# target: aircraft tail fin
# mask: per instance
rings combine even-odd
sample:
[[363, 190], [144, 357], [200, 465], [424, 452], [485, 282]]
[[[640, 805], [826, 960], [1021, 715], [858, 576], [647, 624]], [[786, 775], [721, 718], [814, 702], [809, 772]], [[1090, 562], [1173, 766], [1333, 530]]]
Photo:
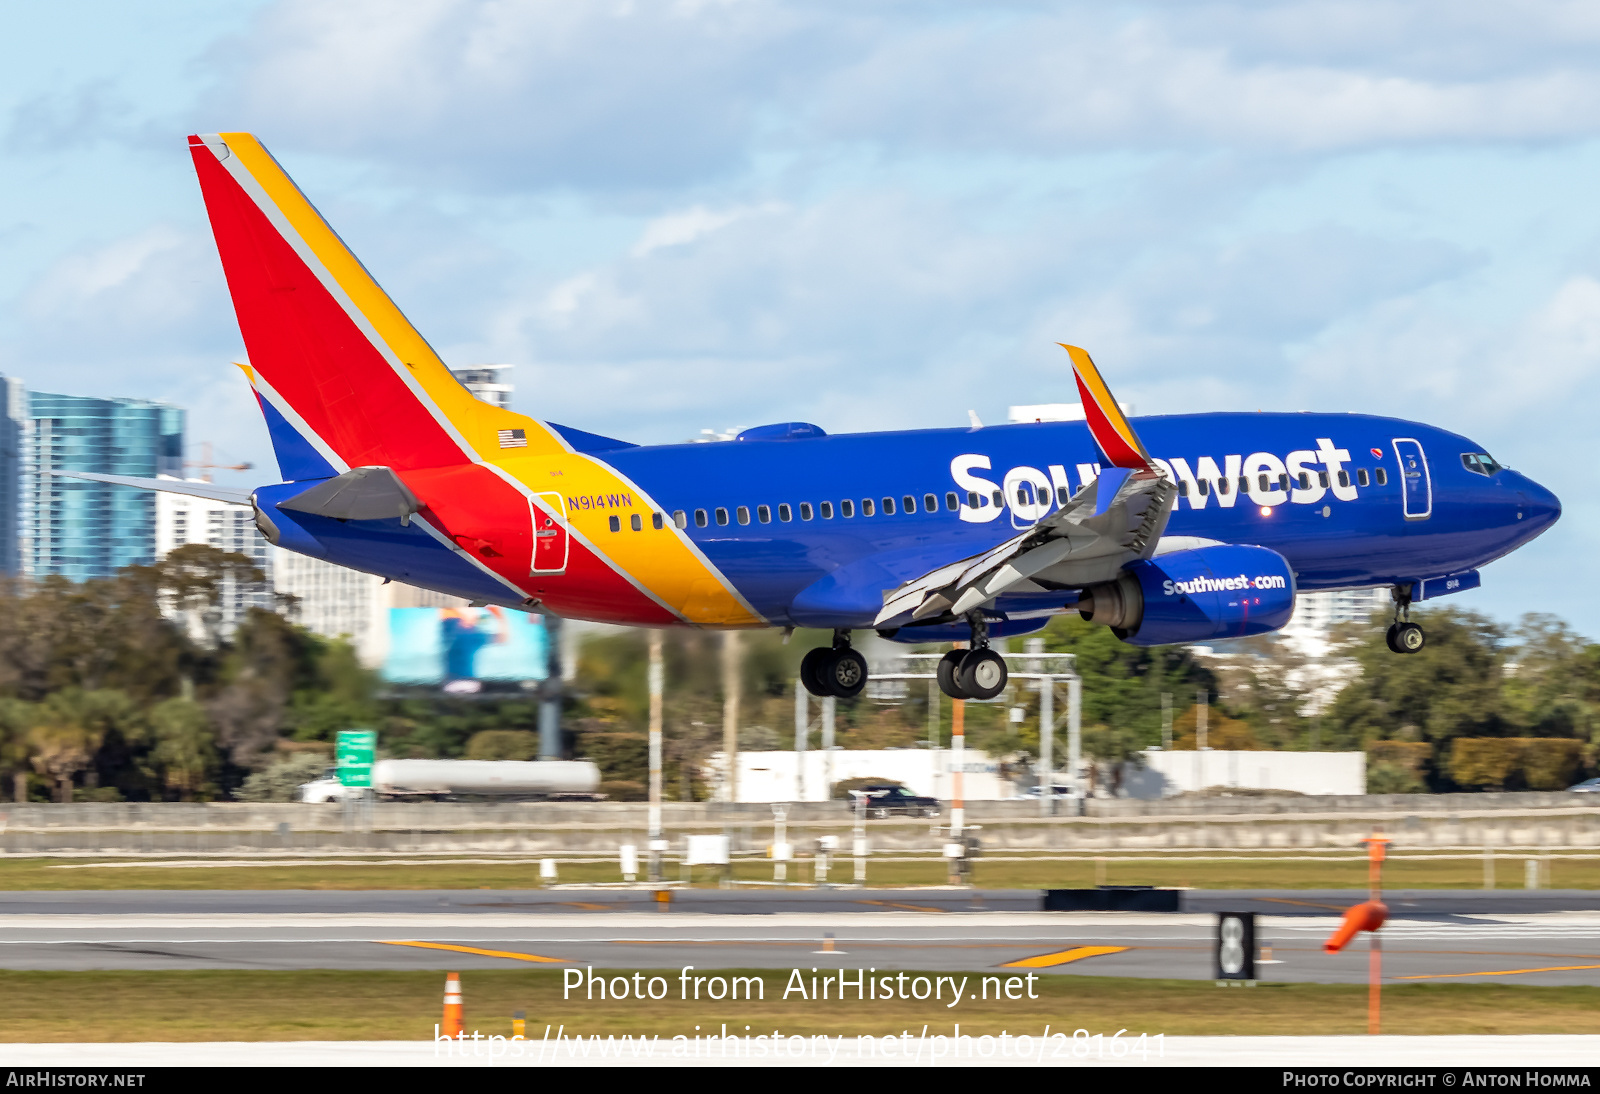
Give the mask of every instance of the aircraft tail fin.
[[[270, 405], [318, 459], [289, 459], [304, 478], [359, 466], [436, 467], [490, 459], [509, 447], [533, 454], [566, 450], [556, 435], [535, 420], [479, 401], [454, 378], [435, 352], [258, 140], [248, 132], [190, 136], [190, 149], [249, 358], [249, 373], [265, 413]], [[273, 438], [282, 463], [286, 447]]]
[[1058, 343], [1067, 351], [1072, 362], [1078, 389], [1091, 434], [1111, 465], [1131, 469], [1149, 469], [1153, 467], [1150, 456], [1102, 378], [1088, 353], [1079, 347]]

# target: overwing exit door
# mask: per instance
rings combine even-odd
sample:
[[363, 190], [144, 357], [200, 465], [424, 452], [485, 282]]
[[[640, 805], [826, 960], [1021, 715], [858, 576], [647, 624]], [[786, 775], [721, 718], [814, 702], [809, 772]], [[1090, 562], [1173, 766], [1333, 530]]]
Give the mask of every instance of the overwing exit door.
[[1431, 516], [1431, 482], [1426, 458], [1421, 445], [1416, 439], [1396, 439], [1392, 441], [1400, 470], [1404, 517], [1408, 520], [1425, 520]]
[[567, 564], [570, 543], [566, 515], [564, 495], [555, 492], [539, 493], [530, 502], [534, 527], [534, 544], [531, 572], [535, 574], [556, 574], [564, 572]]

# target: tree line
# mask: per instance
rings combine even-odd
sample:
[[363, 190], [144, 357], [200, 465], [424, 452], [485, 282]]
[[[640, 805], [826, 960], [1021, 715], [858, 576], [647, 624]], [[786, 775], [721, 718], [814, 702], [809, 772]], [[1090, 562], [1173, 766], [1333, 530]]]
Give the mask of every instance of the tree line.
[[[524, 759], [537, 755], [537, 699], [526, 695], [454, 697], [432, 690], [387, 688], [345, 641], [322, 638], [296, 624], [293, 599], [273, 597], [261, 572], [242, 556], [190, 544], [157, 563], [78, 583], [56, 578], [0, 584], [0, 772], [16, 801], [284, 799], [328, 763], [337, 730], [375, 727], [382, 756]], [[1551, 615], [1530, 615], [1509, 626], [1470, 611], [1446, 607], [1420, 612], [1430, 643], [1417, 655], [1395, 656], [1383, 644], [1384, 619], [1341, 627], [1327, 656], [1314, 661], [1277, 636], [1216, 645], [1209, 653], [1186, 647], [1138, 648], [1072, 616], [1057, 617], [1039, 636], [1046, 651], [1074, 653], [1082, 684], [1083, 745], [1099, 779], [1115, 784], [1124, 765], [1152, 746], [1196, 748], [1197, 703], [1209, 704], [1208, 745], [1215, 748], [1365, 750], [1372, 792], [1559, 788], [1594, 770], [1600, 741], [1600, 648]], [[633, 801], [645, 796], [648, 706], [645, 632], [619, 631], [585, 641], [563, 715], [564, 753], [596, 760], [612, 798]], [[722, 745], [720, 634], [683, 630], [666, 633], [665, 794], [669, 801], [706, 798], [705, 763]], [[744, 751], [794, 747], [794, 681], [801, 655], [830, 636], [802, 630], [786, 642], [775, 632], [744, 633], [739, 744]], [[883, 683], [836, 707], [836, 744], [848, 749], [949, 743], [951, 704], [920, 684]], [[967, 705], [968, 745], [1022, 764], [1038, 754], [1037, 690], [1019, 682], [1003, 703]], [[223, 597], [243, 588], [260, 601], [231, 627], [222, 626]], [[819, 704], [811, 704], [810, 747], [820, 747]]]

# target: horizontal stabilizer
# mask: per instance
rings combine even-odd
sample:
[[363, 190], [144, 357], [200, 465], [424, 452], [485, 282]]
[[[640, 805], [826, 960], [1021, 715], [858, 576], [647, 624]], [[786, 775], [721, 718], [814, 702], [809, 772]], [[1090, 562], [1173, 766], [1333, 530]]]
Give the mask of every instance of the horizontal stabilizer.
[[203, 482], [192, 482], [178, 479], [146, 478], [99, 473], [51, 469], [47, 473], [56, 475], [130, 487], [138, 489], [173, 493], [246, 506], [250, 505], [253, 491], [232, 489]]
[[343, 520], [375, 520], [399, 518], [403, 524], [409, 524], [410, 517], [421, 509], [421, 503], [394, 471], [387, 467], [359, 467], [322, 482], [280, 503], [277, 507]]

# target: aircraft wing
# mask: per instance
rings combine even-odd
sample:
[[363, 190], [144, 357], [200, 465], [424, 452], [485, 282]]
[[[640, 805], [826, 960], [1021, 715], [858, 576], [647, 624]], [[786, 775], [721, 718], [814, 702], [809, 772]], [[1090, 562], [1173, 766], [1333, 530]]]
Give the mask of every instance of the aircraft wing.
[[1127, 562], [1151, 556], [1166, 526], [1176, 495], [1176, 487], [1152, 462], [1085, 350], [1065, 345], [1072, 362], [1090, 431], [1110, 465], [1059, 509], [1020, 534], [984, 552], [936, 569], [886, 593], [875, 626], [886, 627], [953, 619], [993, 603], [1000, 595], [1076, 588], [1113, 578]]
[[175, 479], [147, 478], [100, 473], [51, 469], [47, 473], [55, 475], [126, 486], [139, 489], [174, 493], [246, 506], [251, 505], [252, 491], [226, 488], [209, 483]]

